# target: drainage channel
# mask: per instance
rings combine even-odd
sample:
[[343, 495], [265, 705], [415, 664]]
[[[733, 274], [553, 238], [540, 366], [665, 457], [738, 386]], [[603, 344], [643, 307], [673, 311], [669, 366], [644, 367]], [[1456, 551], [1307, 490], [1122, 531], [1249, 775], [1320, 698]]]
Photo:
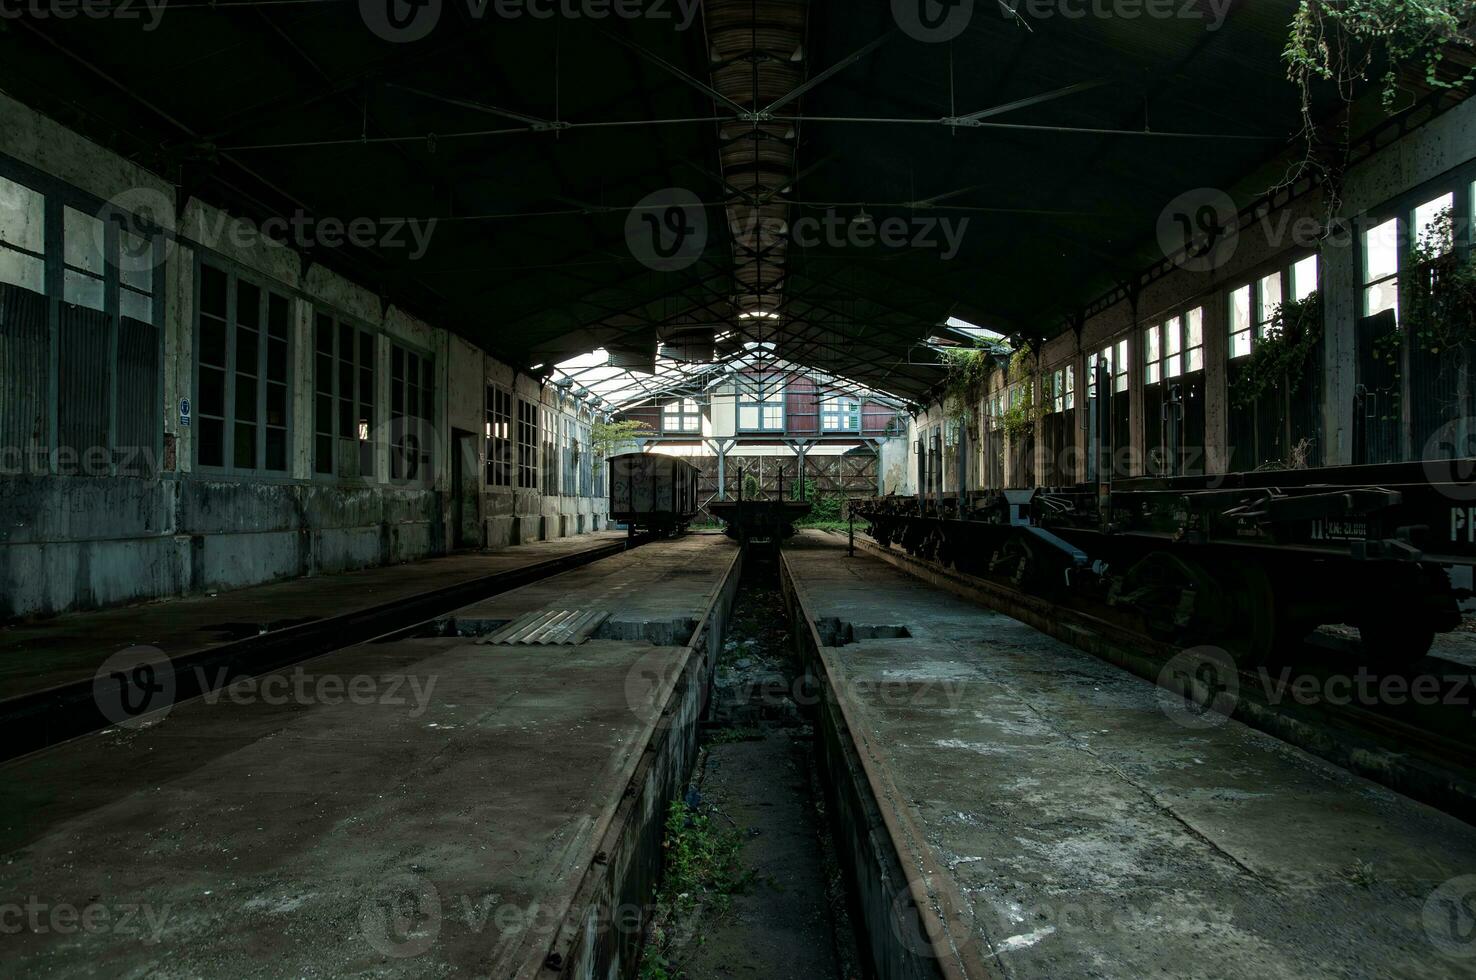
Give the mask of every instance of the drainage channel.
[[851, 922], [847, 889], [830, 830], [816, 762], [814, 732], [804, 706], [809, 702], [783, 601], [775, 556], [769, 549], [748, 548], [743, 575], [719, 658], [708, 714], [701, 727], [699, 758], [683, 798], [674, 802], [666, 816], [663, 841], [665, 867], [645, 933], [638, 977], [646, 980], [764, 977], [768, 980], [849, 980], [863, 975]]

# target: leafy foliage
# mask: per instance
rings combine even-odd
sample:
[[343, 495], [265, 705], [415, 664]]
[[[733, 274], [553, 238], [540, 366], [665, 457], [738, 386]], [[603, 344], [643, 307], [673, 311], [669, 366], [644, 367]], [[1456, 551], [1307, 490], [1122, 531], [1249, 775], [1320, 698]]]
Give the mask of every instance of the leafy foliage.
[[606, 458], [628, 448], [633, 448], [636, 439], [653, 434], [653, 430], [643, 422], [631, 420], [611, 421], [596, 420], [591, 427], [591, 445], [594, 457], [594, 467], [597, 471], [603, 464]]
[[711, 810], [690, 807], [682, 800], [674, 800], [668, 809], [663, 845], [666, 865], [640, 967], [640, 980], [664, 980], [681, 975], [678, 965], [670, 960], [677, 930], [695, 931], [705, 916], [722, 916], [730, 908], [732, 897], [748, 885], [750, 876], [739, 870], [742, 835], [734, 828], [717, 825]]
[[1249, 362], [1239, 375], [1231, 392], [1232, 400], [1237, 407], [1247, 407], [1269, 391], [1281, 388], [1292, 394], [1297, 390], [1311, 368], [1309, 361], [1323, 335], [1323, 302], [1319, 293], [1314, 292], [1303, 301], [1290, 300], [1277, 307], [1262, 337], [1257, 340]]
[[1453, 210], [1443, 209], [1420, 233], [1411, 255], [1414, 274], [1408, 277], [1404, 309], [1401, 314], [1405, 327], [1421, 349], [1437, 355], [1469, 345], [1476, 339], [1476, 262], [1468, 258], [1463, 262], [1454, 246], [1455, 228]]
[[795, 524], [799, 527], [829, 527], [841, 525], [846, 499], [842, 494], [826, 494], [818, 491], [816, 482], [806, 477], [801, 486], [802, 498], [811, 504], [811, 512]]
[[[1476, 76], [1476, 70], [1450, 72], [1446, 55], [1448, 48], [1475, 49], [1476, 0], [1302, 0], [1292, 21], [1283, 57], [1290, 79], [1299, 88], [1304, 139], [1309, 150], [1300, 167], [1289, 176], [1288, 184], [1312, 169], [1318, 177], [1340, 177], [1342, 160], [1325, 158], [1328, 151], [1313, 115], [1314, 91], [1320, 84], [1332, 86], [1343, 104], [1335, 153], [1346, 151], [1351, 127], [1351, 110], [1356, 84], [1366, 78], [1377, 62], [1383, 67], [1382, 96], [1386, 112], [1399, 110], [1400, 76], [1408, 70], [1417, 71], [1427, 86], [1436, 89], [1465, 88]], [[1336, 185], [1329, 196], [1330, 212], [1338, 208]]]
[[[1401, 306], [1398, 327], [1373, 339], [1370, 352], [1373, 359], [1391, 369], [1394, 381], [1387, 392], [1389, 400], [1380, 421], [1394, 421], [1399, 417], [1406, 346], [1433, 357], [1466, 351], [1476, 340], [1476, 259], [1462, 259], [1455, 246], [1452, 210], [1446, 208], [1421, 230], [1411, 252], [1411, 272], [1401, 278]], [[1437, 369], [1442, 372], [1459, 371], [1464, 357], [1442, 358]]]
[[966, 418], [970, 413], [969, 409], [978, 394], [984, 390], [992, 373], [998, 368], [1000, 359], [1008, 349], [996, 341], [980, 341], [976, 347], [943, 348], [938, 353], [947, 370], [943, 384], [942, 401], [945, 412], [951, 419]]

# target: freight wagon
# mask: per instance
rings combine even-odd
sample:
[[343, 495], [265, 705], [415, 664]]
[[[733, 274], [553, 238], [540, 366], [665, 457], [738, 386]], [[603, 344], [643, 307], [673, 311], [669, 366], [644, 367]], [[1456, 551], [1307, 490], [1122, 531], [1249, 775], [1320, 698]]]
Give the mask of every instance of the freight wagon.
[[698, 468], [679, 458], [661, 454], [629, 453], [610, 458], [610, 487], [609, 512], [611, 519], [628, 527], [632, 535], [639, 533], [679, 534], [685, 531], [698, 511]]

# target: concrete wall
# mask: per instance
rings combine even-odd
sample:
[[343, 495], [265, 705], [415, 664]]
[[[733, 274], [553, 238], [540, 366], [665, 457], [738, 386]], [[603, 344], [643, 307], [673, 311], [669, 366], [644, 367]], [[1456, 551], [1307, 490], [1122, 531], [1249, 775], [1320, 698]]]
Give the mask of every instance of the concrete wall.
[[[135, 212], [147, 207], [173, 227], [163, 264], [160, 399], [163, 452], [155, 476], [54, 476], [46, 466], [0, 477], [0, 619], [49, 614], [416, 559], [460, 547], [498, 546], [597, 530], [604, 526], [605, 501], [531, 489], [492, 492], [485, 483], [485, 385], [496, 384], [587, 425], [589, 412], [461, 339], [382, 301], [379, 295], [260, 235], [247, 223], [192, 198], [175, 215], [175, 187], [0, 93], [0, 173], [21, 181], [28, 167], [101, 204], [111, 200]], [[198, 426], [180, 424], [179, 400], [195, 397], [196, 276], [201, 258], [251, 276], [289, 300], [289, 441], [286, 473], [226, 475], [195, 468]], [[382, 419], [389, 413], [391, 343], [401, 343], [434, 356], [434, 473], [417, 485], [391, 482], [389, 437], [376, 435], [372, 478], [348, 481], [314, 474], [314, 313], [331, 312], [376, 335], [376, 403]], [[460, 454], [465, 491], [459, 511], [452, 493], [453, 453]]]

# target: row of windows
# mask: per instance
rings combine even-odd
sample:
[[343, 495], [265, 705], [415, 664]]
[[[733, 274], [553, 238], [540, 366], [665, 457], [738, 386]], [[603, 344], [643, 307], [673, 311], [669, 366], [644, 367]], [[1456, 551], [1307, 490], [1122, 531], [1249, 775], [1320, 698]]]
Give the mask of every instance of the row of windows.
[[[574, 496], [595, 494], [594, 471], [589, 428], [586, 424], [541, 407], [538, 403], [517, 399], [508, 391], [490, 384], [486, 389], [486, 409], [485, 436], [487, 484], [492, 487], [512, 487], [515, 476], [517, 488], [540, 489], [540, 475], [543, 493]], [[517, 428], [513, 430], [513, 407], [516, 400]]]
[[[37, 457], [40, 472], [145, 475], [156, 471], [163, 429], [160, 423], [162, 276], [165, 239], [133, 217], [89, 202], [80, 193], [45, 179], [0, 177], [0, 365], [0, 449]], [[237, 474], [288, 475], [293, 427], [293, 302], [287, 291], [205, 258], [198, 265], [192, 396], [179, 414], [194, 431], [194, 462], [205, 470]], [[376, 480], [381, 450], [387, 450], [390, 480], [427, 483], [434, 472], [436, 383], [433, 358], [325, 312], [314, 312], [311, 336], [311, 471], [325, 477]], [[560, 432], [550, 412], [543, 421], [542, 483], [567, 494], [588, 493], [594, 482], [588, 427], [568, 419]], [[511, 395], [489, 402], [488, 482], [505, 486], [513, 482]], [[520, 486], [538, 487], [536, 416], [532, 415], [517, 469]]]
[[1469, 231], [1474, 215], [1457, 211], [1470, 211], [1476, 198], [1476, 183], [1464, 185], [1465, 208], [1460, 208], [1455, 189], [1448, 191], [1403, 210], [1365, 232], [1363, 239], [1363, 312], [1366, 317], [1393, 310], [1397, 321], [1400, 313], [1400, 293], [1401, 277], [1409, 274], [1418, 262], [1440, 257], [1463, 243], [1469, 244]]
[[[740, 386], [740, 399], [738, 405], [738, 429], [745, 432], [783, 432], [786, 424], [782, 379], [775, 377]], [[820, 400], [820, 427], [822, 432], [840, 433], [859, 432], [862, 427], [862, 407], [859, 399], [846, 396], [832, 396]], [[702, 414], [696, 399], [685, 398], [666, 403], [662, 408], [662, 432], [669, 434], [696, 434], [701, 432]]]
[[[196, 362], [196, 462], [200, 467], [238, 473], [286, 474], [289, 470], [291, 301], [285, 294], [204, 261], [200, 266]], [[433, 477], [435, 394], [433, 358], [388, 340], [390, 399], [388, 415], [379, 414], [379, 336], [325, 312], [316, 312], [313, 325], [312, 471], [318, 475], [374, 481], [379, 446], [388, 444], [390, 480], [426, 483]]]

